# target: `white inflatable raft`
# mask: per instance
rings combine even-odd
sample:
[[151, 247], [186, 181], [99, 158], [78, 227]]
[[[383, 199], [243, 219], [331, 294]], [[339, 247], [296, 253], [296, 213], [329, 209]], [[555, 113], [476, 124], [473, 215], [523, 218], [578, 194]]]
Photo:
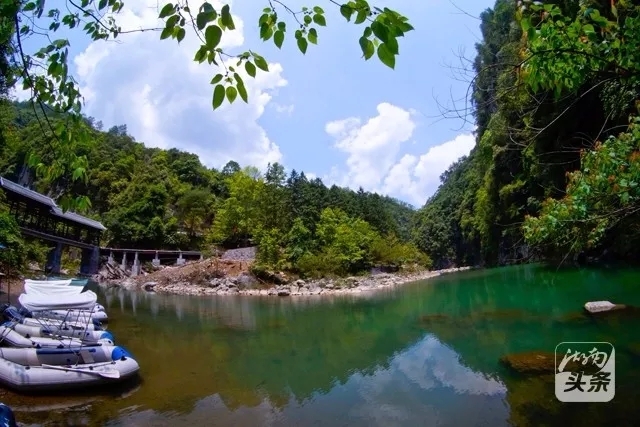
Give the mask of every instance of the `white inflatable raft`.
[[32, 316], [35, 318], [47, 318], [53, 320], [66, 320], [75, 322], [88, 324], [97, 322], [104, 323], [108, 322], [108, 315], [103, 311], [74, 310], [42, 310], [44, 311], [32, 312]]
[[130, 354], [124, 348], [112, 345], [91, 345], [79, 348], [43, 348], [39, 349], [33, 348], [4, 348], [0, 347], [0, 358], [25, 366], [38, 366], [43, 364], [60, 365], [70, 365], [85, 364], [109, 362]]
[[97, 342], [101, 340], [109, 340], [114, 341], [114, 337], [110, 332], [104, 331], [88, 330], [81, 328], [74, 328], [63, 324], [55, 326], [29, 325], [18, 323], [11, 324], [10, 322], [7, 322], [3, 325], [9, 327], [27, 338], [34, 337], [45, 337], [54, 338], [58, 336], [65, 337], [71, 337], [80, 339], [86, 342]]
[[[67, 337], [60, 337], [56, 338], [48, 337], [27, 337], [14, 330], [14, 329], [3, 324], [4, 325], [0, 325], [0, 342], [6, 342], [10, 347], [29, 348], [74, 348], [85, 347], [90, 344], [84, 342], [77, 338]], [[99, 339], [96, 344], [113, 344], [112, 339]]]
[[26, 317], [16, 308], [12, 306], [8, 306], [7, 308], [1, 309], [6, 320], [17, 323], [30, 326], [37, 326], [50, 329], [65, 328], [70, 328], [74, 330], [87, 331], [102, 331], [106, 329], [93, 323], [83, 324], [77, 322], [65, 321], [57, 319], [38, 318]]
[[[67, 390], [71, 388], [77, 388], [103, 385], [120, 382], [137, 375], [139, 368], [138, 362], [126, 353], [117, 359], [109, 362], [74, 365], [55, 365], [25, 366], [6, 359], [0, 359], [0, 381], [8, 387], [22, 392], [56, 390]], [[114, 349], [114, 357], [116, 352]]]

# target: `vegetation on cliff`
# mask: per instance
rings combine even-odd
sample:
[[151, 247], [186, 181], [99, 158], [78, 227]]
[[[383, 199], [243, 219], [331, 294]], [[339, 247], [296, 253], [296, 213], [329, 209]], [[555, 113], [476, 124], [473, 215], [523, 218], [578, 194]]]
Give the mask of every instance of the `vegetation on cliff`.
[[599, 256], [605, 251], [618, 258], [636, 257], [640, 231], [637, 227], [639, 210], [637, 188], [639, 182], [637, 105], [640, 73], [640, 7], [628, 1], [584, 1], [570, 0], [541, 4], [528, 1], [497, 0], [494, 7], [481, 15], [482, 42], [477, 44], [477, 55], [473, 64], [472, 101], [477, 127], [477, 145], [468, 157], [460, 160], [442, 175], [440, 189], [419, 212], [414, 237], [417, 245], [431, 255], [437, 265], [453, 262], [492, 265], [529, 260], [533, 256], [563, 260], [581, 254]]

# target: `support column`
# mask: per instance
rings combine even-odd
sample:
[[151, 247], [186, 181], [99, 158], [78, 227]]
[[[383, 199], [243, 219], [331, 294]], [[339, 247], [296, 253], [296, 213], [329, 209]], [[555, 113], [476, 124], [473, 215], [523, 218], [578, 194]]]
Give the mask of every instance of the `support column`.
[[121, 265], [121, 269], [124, 271], [126, 271], [127, 266], [126, 255], [127, 255], [126, 252], [123, 252], [123, 256]]
[[80, 274], [90, 276], [98, 273], [99, 267], [100, 251], [99, 247], [95, 246], [90, 249], [82, 249], [82, 253], [80, 270]]
[[158, 266], [159, 268], [161, 264], [160, 261], [158, 254], [158, 251], [155, 252], [155, 257], [152, 262], [152, 265], [157, 268]]
[[203, 260], [203, 256], [201, 252], [199, 259], [201, 262]]
[[135, 252], [133, 265], [132, 268], [131, 273], [131, 277], [134, 277], [140, 274], [140, 263], [139, 259], [138, 252]]
[[112, 251], [111, 250], [108, 259], [108, 264], [112, 266], [116, 265], [115, 264], [114, 256]]
[[47, 262], [45, 268], [45, 273], [47, 274], [60, 275], [61, 265], [62, 250], [63, 248], [62, 243], [56, 243], [56, 245], [49, 253], [47, 258]]
[[182, 252], [179, 252], [179, 256], [177, 260], [176, 265], [180, 266], [185, 264], [185, 260], [182, 256]]

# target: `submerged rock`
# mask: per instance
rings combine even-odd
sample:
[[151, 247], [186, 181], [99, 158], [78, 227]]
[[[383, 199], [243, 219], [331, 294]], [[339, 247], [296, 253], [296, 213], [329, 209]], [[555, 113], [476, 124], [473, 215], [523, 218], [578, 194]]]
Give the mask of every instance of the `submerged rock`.
[[[506, 355], [500, 358], [501, 363], [512, 370], [520, 374], [536, 375], [549, 374], [555, 374], [556, 370], [556, 354], [549, 352], [529, 351], [531, 352], [515, 353]], [[569, 361], [565, 366], [565, 370], [575, 371], [579, 370], [586, 373], [598, 370], [597, 366], [590, 364], [584, 364], [577, 361]], [[562, 359], [562, 355], [558, 354], [558, 363]]]
[[422, 315], [419, 320], [421, 322], [419, 323], [428, 324], [436, 322], [443, 322], [455, 320], [448, 315], [444, 314], [429, 314], [427, 315]]
[[500, 358], [501, 363], [514, 371], [521, 374], [542, 374], [555, 373], [555, 354], [548, 352], [537, 352], [533, 351], [531, 352], [509, 354]]

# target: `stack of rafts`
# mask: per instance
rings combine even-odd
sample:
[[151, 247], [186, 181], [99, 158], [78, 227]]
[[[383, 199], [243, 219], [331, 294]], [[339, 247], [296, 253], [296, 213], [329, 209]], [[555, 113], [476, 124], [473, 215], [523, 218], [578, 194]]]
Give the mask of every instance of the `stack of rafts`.
[[20, 308], [7, 305], [0, 307], [1, 312], [6, 321], [0, 327], [0, 382], [11, 388], [21, 391], [58, 390], [120, 382], [138, 374], [139, 365], [126, 349], [114, 344], [114, 337], [103, 325], [108, 319], [104, 307], [97, 303], [97, 296], [94, 292], [72, 284], [72, 280], [41, 281], [25, 280], [25, 292], [19, 296]]

